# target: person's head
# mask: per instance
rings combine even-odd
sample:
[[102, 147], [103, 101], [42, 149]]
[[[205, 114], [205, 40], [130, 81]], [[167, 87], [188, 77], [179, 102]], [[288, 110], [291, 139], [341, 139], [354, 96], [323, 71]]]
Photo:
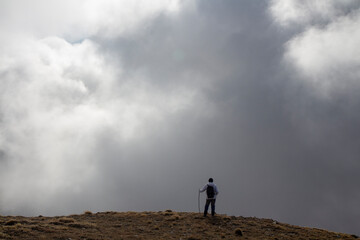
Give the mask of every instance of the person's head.
[[209, 180], [209, 182], [213, 182], [213, 178], [209, 178], [208, 182]]

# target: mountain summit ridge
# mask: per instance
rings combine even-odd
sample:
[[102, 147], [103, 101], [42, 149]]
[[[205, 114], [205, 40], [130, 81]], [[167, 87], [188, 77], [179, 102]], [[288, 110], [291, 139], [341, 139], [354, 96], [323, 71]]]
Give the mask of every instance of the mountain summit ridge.
[[301, 239], [305, 240], [354, 239], [358, 239], [358, 236], [354, 235], [333, 232], [320, 229], [295, 226], [283, 223], [270, 219], [262, 219], [253, 217], [229, 216], [221, 214], [214, 217], [203, 217], [202, 214], [187, 212], [175, 212], [170, 210], [155, 212], [102, 212], [94, 213], [87, 211], [83, 214], [77, 215], [46, 217], [42, 216], [34, 217], [10, 216], [0, 216], [0, 239], [26, 239], [30, 240], [41, 239], [67, 240], [80, 239], [94, 240], [97, 239], [180, 239], [185, 240], [208, 239], [246, 239], [250, 240], [261, 239], [276, 240]]

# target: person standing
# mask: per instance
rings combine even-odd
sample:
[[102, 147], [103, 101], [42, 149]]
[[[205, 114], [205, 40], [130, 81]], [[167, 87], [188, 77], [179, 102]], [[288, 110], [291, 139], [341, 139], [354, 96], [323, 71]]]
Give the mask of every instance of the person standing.
[[201, 189], [199, 189], [199, 192], [203, 192], [206, 191], [207, 195], [207, 197], [204, 212], [204, 217], [208, 216], [207, 215], [208, 210], [210, 203], [211, 205], [211, 215], [214, 216], [215, 214], [215, 207], [216, 197], [219, 193], [217, 186], [213, 183], [213, 178], [209, 178], [208, 183]]

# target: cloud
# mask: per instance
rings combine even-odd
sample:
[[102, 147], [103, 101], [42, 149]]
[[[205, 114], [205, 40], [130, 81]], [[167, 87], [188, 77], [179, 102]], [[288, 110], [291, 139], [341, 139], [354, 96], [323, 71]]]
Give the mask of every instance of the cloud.
[[[70, 183], [74, 184], [85, 180], [90, 171], [81, 168], [88, 156], [79, 143], [82, 136], [86, 134], [90, 137], [80, 142], [91, 147], [91, 137], [106, 117], [105, 112], [94, 106], [87, 104], [89, 92], [80, 76], [90, 74], [96, 78], [97, 70], [104, 69], [98, 61], [92, 62], [94, 47], [89, 41], [74, 47], [60, 39], [52, 37], [41, 41], [28, 40], [22, 42], [22, 47], [7, 45], [8, 50], [3, 54], [2, 63], [6, 68], [1, 71], [2, 77], [2, 102], [1, 107], [3, 115], [1, 130], [4, 137], [2, 148], [6, 153], [5, 158], [8, 162], [10, 171], [3, 173], [2, 177], [6, 187], [3, 193], [3, 201], [11, 210], [26, 203], [26, 196], [41, 192], [41, 199], [35, 199], [40, 203], [44, 201], [49, 201], [48, 196], [67, 187]], [[71, 66], [76, 65], [75, 61], [84, 61], [92, 68], [79, 69], [78, 78], [69, 76]], [[77, 162], [72, 162], [72, 158], [77, 158]], [[92, 79], [86, 79], [91, 83]]]
[[284, 27], [290, 27], [306, 25], [319, 24], [325, 24], [334, 20], [334, 19], [348, 14], [355, 9], [359, 8], [359, 2], [355, 0], [334, 1], [318, 0], [314, 1], [308, 0], [303, 1], [297, 0], [292, 0], [288, 1], [284, 0], [272, 0], [269, 9], [276, 22], [277, 23]]
[[357, 80], [360, 74], [357, 68], [360, 62], [357, 45], [360, 34], [358, 28], [360, 21], [359, 9], [351, 14], [335, 19], [323, 28], [315, 26], [310, 27], [305, 31], [292, 39], [288, 44], [287, 55], [287, 60], [292, 63], [299, 73], [303, 75], [303, 79], [311, 83], [325, 95], [331, 92], [339, 90], [344, 92], [344, 88], [350, 88], [359, 84]]
[[74, 2], [67, 0], [60, 2], [52, 0], [49, 1], [39, 0], [32, 1], [32, 3], [16, 0], [14, 1], [5, 1], [1, 3], [1, 11], [0, 24], [3, 32], [20, 32], [40, 38], [54, 35], [76, 42], [93, 35], [101, 35], [110, 37], [117, 36], [127, 31], [131, 31], [135, 28], [146, 19], [150, 19], [160, 13], [176, 14], [180, 9], [181, 5], [179, 0], [173, 0], [169, 1], [161, 0], [157, 0], [150, 2], [141, 0], [137, 1], [123, 1], [106, 0], [101, 2], [94, 0], [86, 1], [82, 0]]
[[[184, 88], [170, 93], [157, 90], [147, 83], [146, 76], [135, 75], [130, 78], [122, 77], [121, 68], [110, 64], [99, 50], [97, 44], [89, 40], [76, 44], [71, 44], [58, 37], [49, 37], [41, 40], [31, 39], [22, 39], [20, 49], [17, 44], [8, 43], [2, 53], [1, 63], [2, 89], [1, 94], [2, 98], [1, 111], [3, 117], [1, 123], [2, 143], [1, 150], [6, 154], [1, 158], [9, 165], [2, 173], [2, 203], [10, 212], [17, 211], [19, 205], [26, 207], [20, 210], [25, 214], [37, 211], [58, 212], [53, 207], [54, 196], [61, 194], [80, 194], [83, 188], [96, 173], [96, 166], [101, 159], [94, 158], [101, 135], [110, 130], [114, 136], [114, 141], [125, 142], [144, 137], [145, 130], [152, 123], [162, 122], [164, 117], [187, 108], [196, 96], [196, 91]], [[34, 194], [39, 197], [29, 201], [27, 196]]]

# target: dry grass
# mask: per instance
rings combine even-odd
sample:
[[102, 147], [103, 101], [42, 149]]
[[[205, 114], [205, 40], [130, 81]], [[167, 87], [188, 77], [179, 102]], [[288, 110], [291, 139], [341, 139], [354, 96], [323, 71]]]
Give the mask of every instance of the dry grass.
[[90, 211], [85, 211], [84, 214], [87, 215], [91, 215], [93, 213]]
[[37, 239], [89, 239], [181, 239], [185, 240], [196, 239], [243, 239], [252, 240], [256, 239], [279, 240], [287, 240], [291, 239], [300, 240], [321, 240], [340, 239], [345, 240], [356, 239], [358, 236], [331, 232], [323, 230], [310, 228], [303, 228], [286, 224], [279, 223], [270, 219], [247, 218], [222, 215], [204, 218], [200, 214], [194, 213], [180, 213], [169, 210], [157, 212], [128, 212], [120, 213], [116, 212], [92, 213], [88, 211], [81, 215], [74, 215], [63, 217], [42, 217], [42, 216], [30, 218], [20, 217], [6, 217], [0, 216], [0, 239], [26, 239], [30, 240]]
[[63, 223], [71, 223], [75, 222], [75, 219], [67, 217], [63, 217], [59, 219], [58, 218], [58, 222]]
[[4, 239], [9, 239], [10, 237], [10, 236], [2, 232], [0, 232], [0, 238], [1, 240]]

